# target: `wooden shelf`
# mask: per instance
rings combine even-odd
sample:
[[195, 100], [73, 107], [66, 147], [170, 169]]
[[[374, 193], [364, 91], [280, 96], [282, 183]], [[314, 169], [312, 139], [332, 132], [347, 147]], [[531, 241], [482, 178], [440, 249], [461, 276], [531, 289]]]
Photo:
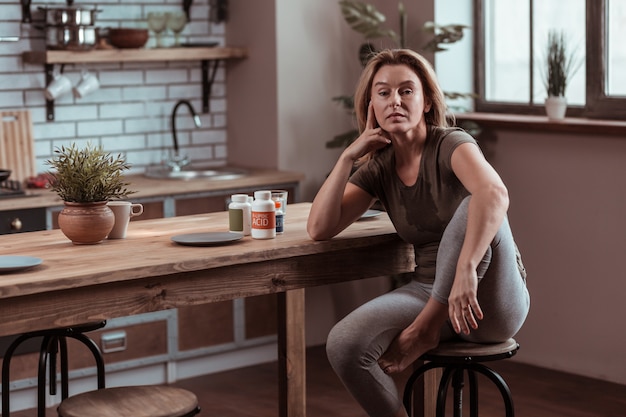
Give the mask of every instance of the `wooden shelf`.
[[[239, 47], [180, 47], [176, 48], [128, 49], [106, 49], [83, 51], [51, 50], [41, 51], [28, 51], [23, 53], [23, 61], [27, 63], [44, 65], [47, 86], [53, 78], [55, 65], [61, 65], [61, 72], [65, 64], [71, 64], [125, 62], [189, 61], [201, 61], [202, 68], [203, 112], [209, 113], [209, 99], [214, 78], [220, 61], [227, 59], [239, 59], [247, 57], [248, 52], [247, 48]], [[48, 121], [54, 121], [54, 101], [46, 99], [46, 117]], [[212, 68], [209, 68], [209, 61], [213, 62]]]
[[51, 50], [41, 51], [28, 51], [23, 53], [24, 62], [35, 64], [56, 64], [89, 63], [134, 62], [177, 61], [195, 61], [243, 58], [247, 57], [247, 48], [237, 47], [182, 47], [176, 48], [130, 49], [108, 49], [84, 51]]

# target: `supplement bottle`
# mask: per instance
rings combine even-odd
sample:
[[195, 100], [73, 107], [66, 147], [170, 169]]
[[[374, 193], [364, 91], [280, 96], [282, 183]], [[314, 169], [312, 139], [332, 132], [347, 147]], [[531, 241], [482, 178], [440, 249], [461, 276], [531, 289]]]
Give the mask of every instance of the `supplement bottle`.
[[276, 212], [275, 210], [276, 220], [276, 234], [282, 234], [284, 231], [284, 213], [282, 208], [282, 204], [280, 200], [274, 200], [275, 204]]
[[248, 202], [248, 196], [245, 194], [235, 194], [231, 196], [231, 202], [228, 207], [229, 215], [229, 228], [230, 232], [239, 232], [247, 236], [251, 234], [251, 206]]
[[271, 191], [256, 191], [254, 194], [254, 201], [252, 205], [252, 215], [251, 232], [252, 238], [259, 239], [268, 239], [275, 238], [276, 234], [276, 227], [275, 204], [273, 200], [271, 200]]

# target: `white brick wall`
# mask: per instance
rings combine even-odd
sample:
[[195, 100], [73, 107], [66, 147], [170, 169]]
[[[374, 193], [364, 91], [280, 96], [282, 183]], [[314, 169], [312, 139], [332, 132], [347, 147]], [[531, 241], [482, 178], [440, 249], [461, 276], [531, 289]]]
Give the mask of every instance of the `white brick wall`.
[[[218, 69], [210, 100], [211, 114], [202, 114], [201, 62], [110, 63], [65, 65], [64, 72], [75, 84], [84, 68], [99, 77], [101, 85], [99, 90], [81, 99], [76, 99], [71, 94], [62, 97], [55, 102], [55, 121], [46, 121], [45, 101], [43, 93], [45, 78], [43, 66], [22, 63], [22, 53], [26, 50], [45, 50], [44, 32], [34, 27], [43, 24], [43, 14], [37, 7], [65, 7], [65, 0], [31, 1], [33, 24], [22, 24], [20, 0], [0, 0], [0, 36], [19, 36], [19, 42], [0, 42], [0, 110], [29, 108], [32, 114], [38, 172], [43, 172], [49, 168], [44, 162], [51, 157], [55, 147], [72, 143], [83, 144], [89, 142], [100, 144], [109, 152], [123, 152], [132, 166], [132, 172], [142, 172], [146, 165], [160, 162], [172, 144], [170, 116], [175, 103], [180, 99], [188, 99], [200, 115], [202, 127], [196, 129], [186, 107], [181, 107], [177, 119], [178, 138], [181, 149], [199, 163], [224, 164], [226, 160], [226, 112], [227, 108], [224, 67]], [[182, 0], [101, 0], [92, 3], [81, 0], [75, 2], [75, 6], [91, 8], [96, 4], [101, 11], [96, 15], [96, 27], [148, 27], [145, 18], [150, 11], [176, 11], [182, 8]], [[191, 19], [182, 34], [181, 42], [198, 42], [217, 41], [225, 45], [223, 24], [209, 23], [209, 0], [194, 0], [191, 10]], [[164, 38], [165, 45], [173, 44], [173, 36], [168, 32]], [[152, 47], [155, 41], [151, 37], [147, 46]]]

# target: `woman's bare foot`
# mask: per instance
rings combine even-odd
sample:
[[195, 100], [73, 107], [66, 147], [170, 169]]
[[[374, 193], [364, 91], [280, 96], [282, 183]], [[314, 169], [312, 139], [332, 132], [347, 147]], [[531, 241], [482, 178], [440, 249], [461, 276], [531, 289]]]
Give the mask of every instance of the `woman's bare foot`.
[[379, 365], [384, 372], [388, 374], [392, 374], [401, 372], [409, 366], [421, 356], [428, 351], [436, 347], [439, 343], [441, 328], [448, 317], [448, 310], [447, 306], [431, 298], [427, 303], [425, 307], [412, 324], [402, 331], [392, 342], [385, 353], [381, 357], [378, 361]]
[[439, 342], [439, 330], [430, 334], [422, 333], [418, 335], [407, 328], [398, 335], [391, 344], [378, 362], [382, 370], [388, 374], [392, 374], [401, 372], [408, 367], [426, 352], [436, 347]]

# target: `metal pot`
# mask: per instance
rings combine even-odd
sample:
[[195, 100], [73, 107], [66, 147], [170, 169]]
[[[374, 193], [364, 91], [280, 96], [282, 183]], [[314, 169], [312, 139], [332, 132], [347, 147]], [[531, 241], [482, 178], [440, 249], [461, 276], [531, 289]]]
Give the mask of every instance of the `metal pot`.
[[90, 10], [81, 8], [70, 7], [58, 8], [47, 8], [39, 7], [39, 9], [44, 11], [45, 15], [45, 24], [48, 26], [94, 26], [96, 15], [99, 10], [95, 9]]
[[46, 44], [48, 49], [73, 50], [89, 50], [94, 48], [97, 42], [97, 29], [92, 26], [84, 26], [48, 26], [45, 28], [46, 32]]
[[10, 176], [11, 172], [11, 170], [8, 170], [0, 169], [0, 182], [7, 180]]

